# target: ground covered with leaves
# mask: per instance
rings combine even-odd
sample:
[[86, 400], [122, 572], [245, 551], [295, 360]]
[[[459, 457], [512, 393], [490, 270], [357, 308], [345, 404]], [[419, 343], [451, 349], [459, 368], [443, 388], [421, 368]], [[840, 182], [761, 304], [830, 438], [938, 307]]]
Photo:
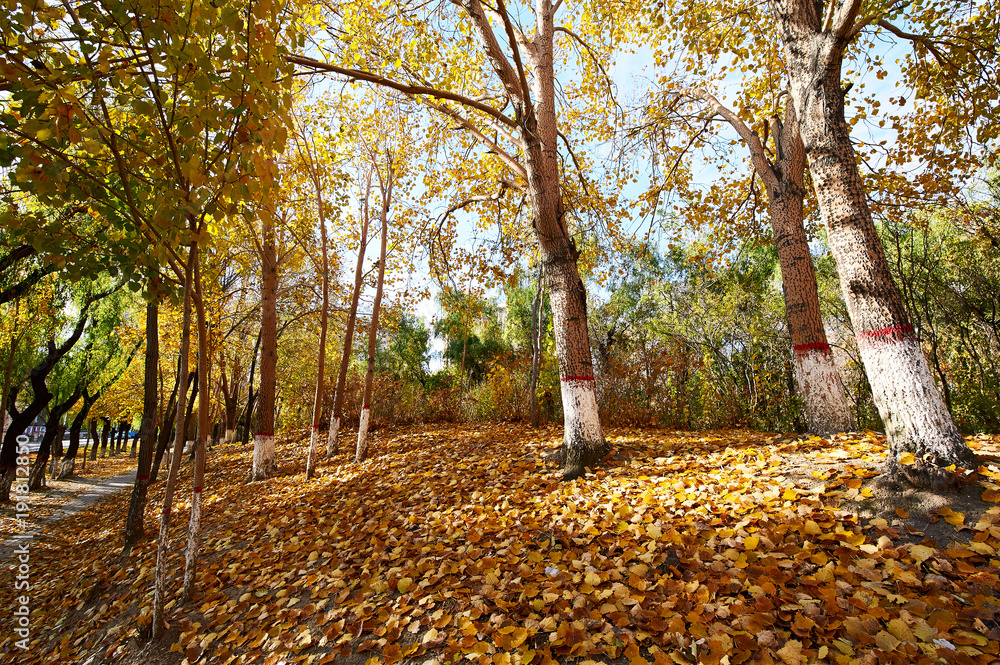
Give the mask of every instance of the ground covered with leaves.
[[[371, 460], [355, 466], [345, 452], [323, 463], [319, 479], [303, 480], [305, 436], [280, 444], [281, 473], [266, 482], [246, 484], [251, 451], [235, 444], [216, 448], [209, 456], [203, 550], [196, 601], [167, 606], [172, 629], [160, 645], [143, 641], [150, 622], [155, 543], [148, 538], [122, 566], [118, 557], [127, 492], [52, 526], [32, 551], [32, 639], [21, 663], [400, 663], [630, 663], [991, 663], [999, 659], [1000, 465], [987, 461], [963, 492], [940, 497], [932, 513], [925, 499], [892, 508], [872, 485], [885, 442], [871, 433], [823, 439], [738, 432], [680, 433], [652, 430], [610, 430], [615, 449], [602, 469], [566, 484], [549, 458], [562, 432], [505, 425], [392, 429], [377, 431]], [[175, 512], [169, 589], [179, 591], [186, 523], [183, 501]], [[163, 482], [152, 489], [146, 531], [155, 532]], [[983, 455], [996, 455], [998, 441], [981, 438], [970, 442]], [[186, 465], [179, 496], [191, 496], [190, 468]], [[11, 607], [11, 585], [3, 586], [0, 602]], [[15, 653], [11, 636], [5, 635], [4, 653]]]
[[91, 487], [109, 478], [126, 474], [136, 469], [136, 458], [125, 454], [113, 457], [99, 458], [95, 460], [88, 460], [85, 469], [80, 459], [76, 463], [74, 475], [63, 480], [46, 479], [46, 487], [30, 494], [30, 510], [26, 520], [18, 521], [17, 516], [16, 504], [0, 504], [0, 541], [27, 530], [34, 530], [39, 524], [60, 513], [60, 509]]

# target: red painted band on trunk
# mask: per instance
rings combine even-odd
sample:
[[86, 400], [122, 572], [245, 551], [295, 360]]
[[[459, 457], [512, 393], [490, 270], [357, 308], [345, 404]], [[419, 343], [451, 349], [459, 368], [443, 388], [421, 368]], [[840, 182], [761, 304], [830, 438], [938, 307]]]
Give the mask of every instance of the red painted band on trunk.
[[319, 425], [314, 425], [313, 424], [312, 429], [317, 430], [319, 429]]
[[563, 381], [594, 381], [594, 376], [570, 376], [560, 379]]
[[147, 480], [151, 477], [148, 475], [139, 475], [138, 477], [137, 475], [137, 480], [141, 480], [139, 481], [146, 480]]
[[363, 405], [363, 410], [369, 410], [370, 408], [370, 406], [368, 405], [364, 406]]
[[198, 486], [193, 488], [194, 493], [199, 493], [202, 491], [202, 487]]
[[830, 349], [830, 344], [823, 342], [815, 342], [811, 343], [803, 344], [793, 346], [793, 350], [797, 352], [802, 352], [815, 349], [820, 350], [826, 351]]
[[876, 330], [858, 333], [859, 338], [871, 339], [883, 337], [894, 336], [906, 337], [912, 335], [913, 328], [907, 324], [903, 326], [894, 326]]
[[264, 432], [257, 432], [256, 431], [255, 436], [273, 436], [273, 434], [269, 434]]

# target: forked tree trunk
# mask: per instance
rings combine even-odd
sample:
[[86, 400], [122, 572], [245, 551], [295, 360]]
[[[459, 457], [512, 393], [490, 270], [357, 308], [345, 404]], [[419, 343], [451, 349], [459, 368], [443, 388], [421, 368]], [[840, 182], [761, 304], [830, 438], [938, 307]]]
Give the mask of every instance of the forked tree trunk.
[[127, 555], [142, 538], [144, 530], [144, 516], [153, 455], [156, 444], [156, 415], [158, 391], [157, 380], [159, 357], [158, 318], [158, 304], [155, 299], [147, 304], [146, 315], [146, 348], [144, 368], [143, 403], [142, 421], [139, 430], [140, 445], [138, 455], [136, 478], [132, 489], [125, 527], [124, 536], [123, 554]]
[[342, 411], [346, 378], [351, 356], [360, 294], [363, 284], [363, 264], [367, 247], [370, 218], [368, 201], [371, 193], [371, 174], [369, 173], [366, 179], [364, 196], [362, 202], [362, 221], [355, 275], [355, 280], [345, 328], [345, 336], [341, 360], [334, 392], [333, 408], [331, 416], [327, 442], [327, 457], [332, 456], [337, 452], [339, 431], [342, 420]]
[[[841, 286], [876, 405], [884, 423], [890, 446], [888, 470], [918, 485], [950, 484], [954, 477], [945, 467], [952, 465], [976, 469], [979, 459], [966, 445], [947, 410], [910, 323], [870, 213], [844, 113], [844, 91], [840, 88], [843, 53], [852, 37], [860, 2], [852, 0], [831, 7], [824, 18], [815, 3], [799, 0], [775, 0], [774, 6], [790, 80], [790, 91], [828, 239], [838, 270]], [[899, 464], [902, 453], [914, 453], [916, 464]]]
[[203, 284], [200, 271], [200, 261], [197, 255], [194, 262], [194, 286], [195, 304], [198, 332], [199, 418], [194, 453], [193, 485], [182, 592], [182, 598], [185, 602], [192, 599], [194, 592], [200, 536], [201, 516], [206, 450], [209, 434], [210, 397], [208, 383], [209, 361], [210, 357], [205, 309]]
[[258, 431], [255, 435], [251, 476], [251, 480], [256, 481], [269, 477], [276, 470], [277, 464], [274, 435], [275, 413], [275, 393], [277, 350], [276, 293], [278, 283], [274, 225], [269, 216], [264, 221], [261, 263], [261, 339], [259, 420]]
[[[175, 431], [174, 447], [164, 493], [157, 543], [157, 554], [154, 585], [154, 596], [152, 618], [152, 636], [155, 641], [162, 637], [167, 626], [164, 618], [166, 599], [166, 577], [167, 573], [172, 500], [176, 485], [185, 441], [185, 411], [186, 389], [179, 392], [177, 407], [177, 421]], [[190, 341], [191, 315], [194, 261], [196, 260], [197, 244], [192, 242], [185, 270], [184, 283], [184, 296], [178, 376], [186, 376], [188, 372]]]
[[355, 459], [356, 464], [366, 460], [368, 448], [368, 434], [371, 412], [370, 405], [374, 371], [374, 365], [381, 299], [382, 298], [387, 246], [388, 223], [387, 218], [392, 196], [394, 174], [391, 159], [388, 165], [386, 180], [379, 174], [380, 187], [382, 199], [381, 214], [381, 234], [379, 267], [369, 335], [367, 363]]

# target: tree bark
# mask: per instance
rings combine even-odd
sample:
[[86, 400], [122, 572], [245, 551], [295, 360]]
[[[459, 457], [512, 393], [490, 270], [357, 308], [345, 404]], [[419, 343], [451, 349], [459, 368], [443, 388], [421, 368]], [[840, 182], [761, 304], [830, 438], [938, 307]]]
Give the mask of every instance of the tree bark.
[[784, 122], [772, 115], [770, 126], [775, 146], [775, 159], [768, 159], [758, 134], [745, 125], [739, 117], [710, 94], [700, 89], [688, 88], [684, 93], [705, 101], [735, 129], [749, 149], [752, 161], [767, 190], [769, 214], [781, 271], [786, 314], [792, 345], [795, 386], [802, 400], [803, 411], [811, 431], [821, 434], [854, 430], [855, 426], [849, 403], [824, 330], [814, 269], [803, 222], [804, 174], [806, 158], [793, 105], [786, 104]]
[[[515, 72], [494, 48], [490, 51], [494, 66], [515, 102], [533, 224], [549, 289], [559, 369], [564, 420], [564, 435], [561, 453], [564, 479], [569, 480], [582, 476], [588, 466], [596, 465], [609, 450], [600, 421], [589, 339], [585, 288], [577, 268], [578, 250], [570, 235], [562, 198], [557, 140], [558, 132], [555, 100], [553, 4], [549, 0], [538, 0], [535, 9], [536, 26], [533, 51], [527, 54], [533, 71], [530, 86], [533, 99], [528, 99], [523, 68]], [[478, 0], [473, 0], [465, 5], [484, 40], [495, 41]]]
[[111, 423], [110, 418], [102, 417], [103, 427], [101, 430], [101, 457], [107, 458], [108, 454], [109, 440], [111, 437]]
[[253, 385], [261, 339], [262, 328], [258, 333], [252, 357], [248, 381], [247, 404], [243, 420], [244, 422], [242, 438], [243, 445], [247, 445], [249, 441], [249, 433], [251, 430], [251, 420], [257, 395], [253, 389]]
[[251, 478], [252, 482], [265, 479], [277, 470], [277, 459], [274, 440], [277, 345], [276, 297], [278, 282], [274, 224], [270, 216], [264, 220], [261, 265], [261, 349], [260, 372], [261, 376], [258, 432], [255, 433]]
[[[979, 459], [965, 444], [945, 406], [905, 310], [870, 213], [844, 113], [844, 92], [841, 88], [841, 73], [844, 50], [854, 36], [854, 26], [860, 4], [859, 0], [831, 6], [825, 17], [818, 10], [820, 6], [805, 0], [774, 0], [775, 17], [782, 37], [792, 99], [830, 247], [837, 265], [841, 286], [876, 405], [885, 425], [890, 447], [888, 471], [920, 487], [953, 483], [954, 475], [945, 468], [950, 464], [975, 469]], [[899, 464], [902, 454], [913, 453], [916, 464]]]
[[376, 345], [381, 301], [382, 297], [387, 247], [388, 221], [388, 212], [391, 204], [394, 176], [391, 158], [388, 163], [387, 174], [384, 181], [380, 172], [378, 174], [382, 200], [380, 220], [381, 224], [381, 235], [379, 267], [369, 335], [367, 364], [355, 460], [358, 464], [366, 459], [368, 448], [368, 431], [370, 423], [370, 405], [374, 371]]
[[124, 533], [123, 555], [127, 556], [144, 535], [144, 511], [146, 504], [153, 454], [156, 443], [157, 378], [159, 358], [158, 315], [158, 304], [154, 297], [146, 307], [146, 348], [144, 369], [143, 406], [142, 420], [138, 435], [141, 441], [138, 453], [136, 478], [132, 489]]
[[[86, 421], [92, 403], [88, 403], [88, 392], [83, 391], [83, 404], [71, 423], [69, 431], [69, 444], [61, 459], [54, 476], [57, 479], [63, 479], [72, 476], [75, 470], [75, 462], [80, 443], [80, 436], [83, 425]], [[86, 458], [86, 447], [83, 454]]]
[[338, 448], [338, 436], [341, 423], [346, 377], [352, 351], [358, 304], [363, 283], [363, 264], [367, 247], [370, 216], [368, 203], [371, 190], [371, 174], [369, 173], [366, 179], [364, 195], [362, 202], [362, 222], [357, 261], [355, 271], [355, 280], [345, 328], [345, 336], [341, 360], [334, 392], [334, 402], [328, 434], [327, 447], [327, 457], [334, 455]]

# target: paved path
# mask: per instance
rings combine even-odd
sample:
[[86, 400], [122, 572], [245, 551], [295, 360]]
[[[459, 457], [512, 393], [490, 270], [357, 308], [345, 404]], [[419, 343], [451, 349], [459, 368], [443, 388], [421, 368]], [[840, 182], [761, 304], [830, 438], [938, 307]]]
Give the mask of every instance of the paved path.
[[[104, 498], [121, 491], [130, 489], [134, 483], [136, 472], [132, 472], [98, 481], [87, 479], [71, 478], [66, 481], [80, 487], [80, 493], [67, 503], [53, 510], [52, 514], [34, 519], [31, 529], [23, 534], [18, 532], [17, 537], [28, 534], [32, 536], [32, 544], [37, 544], [40, 537], [39, 527], [63, 520], [97, 502]], [[4, 539], [0, 552], [0, 561], [5, 561], [9, 558], [18, 539], [14, 538]], [[61, 482], [49, 480], [50, 485], [54, 482]]]

